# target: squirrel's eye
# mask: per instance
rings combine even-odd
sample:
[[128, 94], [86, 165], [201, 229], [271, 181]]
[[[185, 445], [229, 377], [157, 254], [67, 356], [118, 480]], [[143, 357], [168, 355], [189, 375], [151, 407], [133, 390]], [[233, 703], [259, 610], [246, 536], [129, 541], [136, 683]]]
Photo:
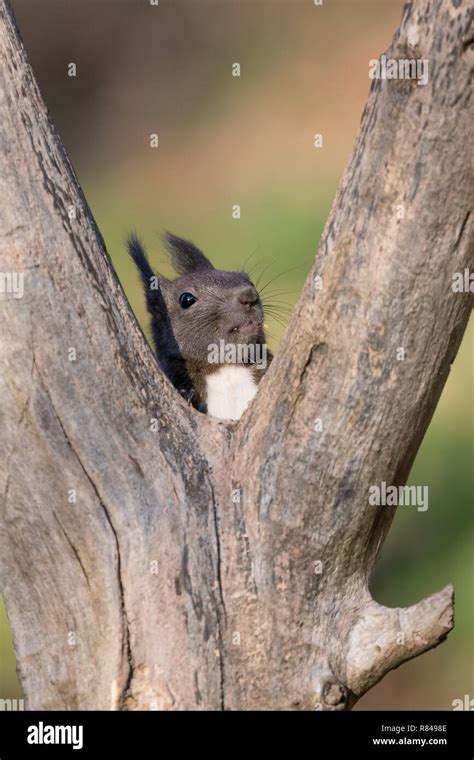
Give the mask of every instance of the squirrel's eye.
[[185, 309], [189, 308], [192, 305], [197, 301], [196, 297], [192, 294], [188, 292], [185, 292], [179, 296], [179, 302], [182, 308]]

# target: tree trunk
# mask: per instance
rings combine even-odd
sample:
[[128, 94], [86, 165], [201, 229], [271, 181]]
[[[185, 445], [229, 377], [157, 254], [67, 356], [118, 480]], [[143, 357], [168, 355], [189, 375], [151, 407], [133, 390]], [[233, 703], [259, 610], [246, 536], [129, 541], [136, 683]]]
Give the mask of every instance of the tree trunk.
[[252, 404], [238, 424], [216, 421], [190, 408], [161, 373], [125, 297], [60, 140], [50, 122], [7, 3], [1, 0], [1, 231], [0, 266], [2, 273], [24, 273], [24, 296], [2, 295], [0, 488], [2, 514], [0, 540], [1, 580], [28, 709], [347, 709], [392, 668], [442, 642], [454, 623], [451, 586], [407, 609], [388, 609], [372, 599], [367, 586], [396, 508], [370, 504], [370, 486], [404, 484], [453, 362], [472, 307], [471, 294], [452, 292], [452, 276], [472, 263], [474, 227], [470, 211], [474, 188], [471, 153], [474, 118], [469, 80], [474, 44], [468, 33], [469, 7], [453, 0], [409, 1], [387, 57], [429, 60], [429, 82], [374, 80], [361, 123], [360, 132], [323, 235], [320, 248], [279, 351]]

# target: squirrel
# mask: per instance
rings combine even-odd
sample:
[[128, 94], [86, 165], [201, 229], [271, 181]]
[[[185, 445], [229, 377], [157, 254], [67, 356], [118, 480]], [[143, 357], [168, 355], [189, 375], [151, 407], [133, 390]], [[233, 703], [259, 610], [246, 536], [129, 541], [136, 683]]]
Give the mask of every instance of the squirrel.
[[264, 327], [264, 313], [258, 290], [245, 272], [219, 271], [193, 243], [169, 233], [165, 233], [164, 240], [177, 276], [173, 281], [152, 270], [145, 248], [137, 235], [133, 232], [128, 239], [128, 251], [139, 270], [144, 289], [147, 308], [151, 316], [152, 335], [159, 365], [174, 387], [199, 411], [221, 419], [238, 420], [257, 391], [259, 383], [273, 358], [266, 345]]

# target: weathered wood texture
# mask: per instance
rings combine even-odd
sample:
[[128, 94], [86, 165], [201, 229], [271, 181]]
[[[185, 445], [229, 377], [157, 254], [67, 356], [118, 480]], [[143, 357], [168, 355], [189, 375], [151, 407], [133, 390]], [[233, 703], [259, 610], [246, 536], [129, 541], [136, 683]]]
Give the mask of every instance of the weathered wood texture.
[[[314, 265], [277, 356], [249, 410], [237, 424], [214, 421], [188, 407], [161, 374], [125, 298], [58, 136], [52, 128], [6, 1], [0, 1], [1, 111], [1, 199], [0, 272], [24, 272], [24, 298], [2, 296], [0, 486], [1, 501], [0, 576], [28, 708], [50, 709], [345, 709], [392, 668], [441, 642], [452, 626], [452, 591], [450, 587], [406, 610], [385, 609], [372, 600], [367, 583], [393, 516], [393, 509], [368, 504], [369, 485], [404, 483], [459, 346], [471, 307], [470, 295], [451, 291], [452, 274], [471, 264], [474, 238], [472, 144], [474, 119], [470, 81], [473, 57], [469, 3], [420, 0], [407, 4], [388, 56], [429, 59], [429, 83], [376, 80], [369, 95], [357, 142], [330, 215]], [[397, 348], [405, 349], [405, 361], [397, 361]], [[323, 288], [314, 288], [315, 275], [322, 277]]]

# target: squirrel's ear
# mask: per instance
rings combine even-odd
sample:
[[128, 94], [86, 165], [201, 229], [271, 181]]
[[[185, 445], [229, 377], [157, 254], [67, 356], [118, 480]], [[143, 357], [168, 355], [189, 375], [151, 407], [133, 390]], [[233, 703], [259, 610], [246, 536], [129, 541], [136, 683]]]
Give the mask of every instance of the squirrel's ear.
[[173, 266], [177, 273], [182, 275], [200, 270], [209, 270], [214, 268], [210, 262], [202, 252], [191, 242], [180, 238], [168, 232], [164, 236], [164, 242], [170, 254]]
[[141, 241], [135, 232], [129, 236], [127, 243], [129, 253], [139, 270], [144, 288], [147, 306], [150, 313], [157, 314], [166, 315], [166, 306], [161, 292], [161, 288], [166, 282], [166, 278], [155, 274], [150, 265], [146, 251]]

